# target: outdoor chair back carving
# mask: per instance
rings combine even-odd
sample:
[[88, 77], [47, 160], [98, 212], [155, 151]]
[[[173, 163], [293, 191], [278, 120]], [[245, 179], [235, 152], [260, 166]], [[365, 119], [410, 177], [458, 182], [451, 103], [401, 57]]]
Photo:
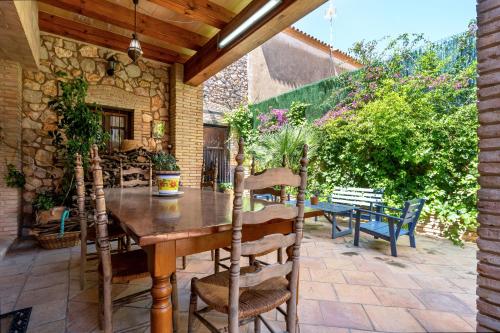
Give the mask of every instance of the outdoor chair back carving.
[[217, 191], [218, 166], [218, 161], [216, 158], [212, 164], [213, 165], [207, 166], [205, 160], [203, 161], [202, 170], [201, 182], [200, 186], [202, 189], [206, 187], [210, 187], [213, 191]]
[[[239, 332], [239, 326], [254, 320], [255, 332], [260, 332], [261, 321], [273, 332], [272, 328], [261, 315], [273, 309], [280, 309], [285, 314], [287, 322], [287, 331], [295, 333], [297, 329], [297, 299], [300, 247], [303, 233], [304, 201], [307, 177], [307, 146], [304, 146], [299, 175], [294, 174], [291, 170], [284, 167], [269, 169], [259, 175], [252, 175], [244, 179], [243, 159], [243, 141], [240, 140], [238, 153], [236, 157], [237, 165], [234, 174], [234, 197], [232, 225], [231, 261], [230, 270], [218, 273], [199, 279], [193, 277], [191, 287], [191, 299], [189, 313], [188, 332], [193, 332], [195, 318], [199, 319], [212, 332], [220, 331], [201, 315], [209, 308], [228, 315], [229, 333]], [[254, 190], [273, 186], [280, 185], [297, 187], [298, 193], [296, 206], [288, 206], [281, 204], [270, 204], [260, 211], [242, 211], [242, 198], [244, 190]], [[242, 229], [244, 225], [259, 225], [275, 219], [294, 220], [294, 233], [286, 235], [280, 234], [272, 234], [257, 240], [242, 242]], [[288, 247], [288, 262], [264, 266], [257, 262], [247, 267], [240, 267], [241, 256], [255, 255], [267, 251], [271, 251], [284, 246]], [[209, 307], [197, 311], [197, 302], [199, 296]], [[286, 312], [278, 306], [287, 302]]]
[[153, 170], [151, 162], [145, 163], [135, 163], [133, 162], [125, 163], [120, 159], [120, 187], [122, 188], [126, 187], [147, 186], [152, 187], [153, 183]]
[[142, 249], [119, 253], [111, 254], [108, 227], [108, 217], [107, 213], [103, 187], [103, 175], [97, 146], [93, 145], [91, 152], [92, 162], [92, 169], [95, 192], [95, 214], [97, 237], [96, 244], [98, 248], [100, 261], [98, 269], [99, 277], [99, 322], [104, 332], [109, 333], [113, 332], [112, 325], [112, 320], [113, 304], [122, 304], [149, 291], [142, 291], [132, 295], [129, 295], [121, 299], [113, 301], [111, 292], [112, 288], [112, 283], [126, 283], [133, 280], [150, 276], [147, 265], [147, 255]]
[[[416, 246], [414, 231], [426, 199], [413, 199], [415, 200], [406, 201], [402, 209], [384, 206], [379, 206], [383, 211], [377, 212], [361, 209], [357, 209], [355, 230], [354, 245], [359, 246], [359, 236], [360, 232], [364, 232], [374, 236], [376, 238], [380, 238], [390, 242], [392, 256], [397, 257], [397, 252], [396, 243], [400, 235], [408, 235], [410, 242], [410, 246], [415, 248]], [[369, 217], [369, 222], [361, 224], [361, 215], [366, 213]], [[385, 213], [386, 210], [400, 212], [400, 216], [394, 216]]]

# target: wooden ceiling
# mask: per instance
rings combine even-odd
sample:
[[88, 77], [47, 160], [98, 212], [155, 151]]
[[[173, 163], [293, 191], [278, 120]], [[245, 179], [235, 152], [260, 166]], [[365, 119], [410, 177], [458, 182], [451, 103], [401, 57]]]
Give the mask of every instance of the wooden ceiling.
[[[222, 49], [217, 48], [218, 35], [225, 36], [269, 0], [139, 0], [137, 17], [137, 31], [144, 53], [144, 57], [168, 63], [176, 62], [185, 64], [185, 83], [197, 85], [238, 59], [325, 2], [327, 0], [282, 0], [281, 5], [228, 46]], [[132, 0], [39, 0], [39, 24], [40, 30], [125, 52], [128, 46], [134, 26], [134, 8]]]

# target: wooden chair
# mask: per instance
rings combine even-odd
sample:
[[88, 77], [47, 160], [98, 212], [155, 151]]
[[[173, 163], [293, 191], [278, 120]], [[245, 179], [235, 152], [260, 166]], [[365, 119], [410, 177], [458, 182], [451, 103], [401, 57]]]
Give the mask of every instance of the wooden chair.
[[208, 170], [206, 165], [205, 160], [203, 161], [200, 188], [210, 187], [214, 192], [217, 191], [218, 166], [218, 161], [216, 158], [214, 162]]
[[[267, 187], [267, 188], [251, 190], [250, 194], [253, 198], [266, 200], [268, 201], [284, 203], [286, 201], [286, 197], [285, 186], [280, 185], [280, 191], [274, 187]], [[222, 261], [228, 261], [231, 257], [220, 258], [220, 249], [216, 249], [214, 255], [214, 271], [215, 273], [219, 272], [219, 267], [230, 269], [227, 265], [223, 264]], [[250, 256], [248, 256], [250, 266], [255, 262], [256, 258], [264, 256], [275, 250], [269, 251]], [[283, 252], [283, 248], [277, 248], [277, 262], [282, 263], [284, 262]], [[263, 173], [266, 171], [256, 172], [255, 169], [255, 158], [253, 155], [251, 166], [251, 175], [258, 175]], [[223, 249], [227, 252], [231, 252], [230, 246]], [[284, 155], [282, 166], [285, 167], [286, 165]], [[268, 264], [260, 260], [258, 261], [262, 264]]]
[[[150, 276], [147, 264], [147, 255], [142, 249], [121, 253], [111, 254], [108, 232], [108, 219], [103, 188], [103, 184], [102, 169], [100, 165], [100, 159], [98, 155], [98, 149], [95, 144], [92, 148], [92, 170], [95, 189], [95, 196], [97, 240], [97, 244], [100, 258], [99, 269], [99, 315], [101, 327], [106, 333], [112, 333], [112, 319], [113, 305], [120, 305], [129, 301], [149, 291], [144, 291], [113, 301], [111, 293], [112, 287], [112, 283], [126, 283], [133, 280]], [[172, 280], [174, 291], [176, 291], [176, 284], [174, 276]], [[145, 324], [141, 324], [137, 328], [145, 326]]]
[[[397, 252], [396, 243], [400, 235], [408, 235], [410, 240], [410, 246], [414, 248], [416, 247], [415, 237], [414, 233], [418, 219], [425, 203], [425, 199], [415, 199], [405, 202], [403, 209], [389, 207], [379, 205], [379, 208], [386, 210], [398, 211], [401, 212], [399, 217], [386, 214], [382, 212], [374, 212], [369, 210], [357, 209], [354, 242], [354, 246], [359, 246], [359, 235], [361, 231], [390, 242], [392, 256], [397, 257]], [[366, 214], [370, 216], [369, 222], [361, 224], [361, 218], [362, 214]], [[371, 216], [377, 217], [372, 220]]]
[[133, 163], [135, 162], [125, 163], [120, 159], [120, 187], [123, 188], [127, 187], [146, 186], [152, 187], [153, 183], [153, 170], [151, 162], [147, 163]]
[[[97, 253], [88, 253], [88, 244], [96, 244], [97, 235], [95, 223], [88, 223], [93, 221], [88, 218], [88, 211], [86, 207], [86, 194], [84, 178], [84, 172], [81, 155], [77, 154], [76, 156], [75, 173], [76, 182], [77, 202], [78, 214], [80, 225], [81, 234], [80, 236], [81, 240], [80, 244], [81, 248], [80, 265], [80, 287], [83, 291], [86, 281], [85, 277], [87, 262], [88, 260], [97, 259]], [[110, 224], [108, 230], [108, 236], [111, 241], [118, 241], [118, 251], [123, 251], [128, 243], [126, 233], [116, 224]], [[91, 196], [95, 196], [94, 192]]]
[[[253, 321], [255, 326], [255, 332], [260, 332], [261, 320], [271, 332], [275, 332], [261, 314], [276, 309], [283, 311], [286, 317], [287, 331], [293, 333], [297, 332], [297, 294], [299, 279], [299, 261], [301, 241], [303, 234], [304, 201], [307, 178], [307, 146], [304, 147], [299, 176], [295, 175], [290, 169], [284, 168], [270, 169], [259, 175], [252, 175], [244, 180], [243, 159], [243, 143], [240, 139], [238, 155], [236, 157], [237, 165], [234, 175], [234, 198], [232, 228], [231, 259], [230, 270], [218, 273], [199, 279], [193, 278], [191, 284], [191, 294], [189, 311], [188, 332], [193, 332], [195, 317], [212, 332], [221, 332], [202, 315], [211, 309], [228, 315], [228, 333], [238, 333], [240, 326]], [[297, 187], [298, 191], [296, 207], [279, 204], [270, 204], [260, 211], [242, 211], [242, 196], [244, 190], [254, 190], [274, 185], [284, 185]], [[275, 219], [295, 220], [294, 232], [287, 235], [279, 234], [268, 235], [258, 240], [241, 242], [243, 225], [259, 225]], [[284, 264], [278, 263], [264, 267], [257, 262], [248, 267], [240, 267], [241, 255], [253, 255], [281, 247], [288, 246], [289, 260]], [[198, 297], [209, 306], [197, 311]], [[287, 304], [286, 311], [278, 307], [285, 303]]]

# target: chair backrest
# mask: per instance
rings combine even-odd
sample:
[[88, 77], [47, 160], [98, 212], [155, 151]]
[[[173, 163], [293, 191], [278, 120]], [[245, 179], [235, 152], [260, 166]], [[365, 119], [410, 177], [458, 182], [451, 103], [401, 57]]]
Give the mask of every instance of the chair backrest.
[[[257, 189], [250, 191], [250, 196], [255, 197], [262, 198], [269, 201], [278, 202], [285, 202], [287, 198], [286, 190], [285, 186], [280, 184], [278, 189], [274, 186], [267, 187], [265, 188]], [[255, 172], [255, 156], [252, 156], [251, 168], [250, 175], [259, 175], [265, 172], [267, 170], [263, 170], [259, 172]], [[282, 167], [286, 167], [286, 158], [287, 157], [283, 156]]]
[[200, 186], [203, 190], [204, 187], [211, 187], [213, 191], [217, 191], [218, 166], [218, 160], [216, 157], [214, 161], [211, 166], [207, 166], [205, 160], [203, 161], [202, 170], [201, 182]]
[[329, 199], [334, 203], [345, 204], [362, 207], [371, 207], [375, 204], [383, 204], [383, 190], [381, 189], [360, 188], [350, 187], [335, 187]]
[[103, 326], [104, 332], [112, 333], [112, 310], [111, 287], [112, 270], [111, 263], [111, 259], [110, 244], [108, 236], [108, 221], [103, 186], [103, 177], [102, 168], [100, 164], [101, 160], [98, 153], [98, 149], [97, 145], [93, 145], [91, 149], [92, 169], [95, 201], [96, 241], [98, 248], [100, 261], [102, 269], [103, 283], [103, 301], [104, 321]]
[[[287, 319], [295, 326], [299, 266], [300, 246], [303, 233], [304, 202], [307, 177], [307, 145], [304, 146], [299, 175], [294, 174], [291, 170], [284, 167], [269, 169], [258, 175], [251, 175], [244, 180], [243, 159], [243, 141], [240, 140], [238, 153], [236, 157], [237, 164], [234, 174], [234, 197], [232, 223], [232, 236], [229, 299], [229, 333], [238, 332], [238, 320], [239, 288], [254, 286], [275, 277], [287, 277], [290, 291], [292, 295], [288, 308]], [[298, 191], [296, 206], [286, 206], [280, 203], [266, 205], [261, 211], [242, 211], [242, 197], [245, 190], [252, 191], [276, 185], [297, 187]], [[262, 224], [274, 219], [295, 220], [294, 232], [287, 235], [279, 234], [268, 235], [258, 240], [241, 243], [243, 225], [255, 225]], [[254, 271], [240, 276], [240, 259], [242, 255], [249, 256], [283, 247], [292, 247], [287, 262], [283, 264], [278, 263], [266, 266], [261, 266], [257, 263]]]
[[120, 187], [122, 188], [126, 187], [147, 186], [152, 187], [153, 181], [153, 177], [152, 166], [151, 162], [147, 163], [137, 163], [131, 162], [125, 163], [120, 159]]
[[400, 218], [402, 219], [401, 225], [409, 224], [410, 228], [415, 228], [416, 224], [421, 213], [426, 200], [424, 199], [414, 199], [405, 202]]

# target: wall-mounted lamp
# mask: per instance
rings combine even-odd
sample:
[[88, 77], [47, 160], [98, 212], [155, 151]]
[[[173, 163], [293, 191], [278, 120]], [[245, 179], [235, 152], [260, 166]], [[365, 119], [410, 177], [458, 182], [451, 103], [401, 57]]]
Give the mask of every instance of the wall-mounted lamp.
[[224, 48], [246, 31], [256, 23], [270, 12], [282, 2], [282, 0], [270, 0], [268, 2], [247, 19], [240, 25], [235, 29], [224, 37], [219, 40], [218, 44], [218, 48]]
[[113, 76], [115, 71], [115, 68], [117, 64], [117, 60], [115, 56], [113, 55], [112, 55], [108, 57], [107, 60], [106, 72], [108, 76]]

